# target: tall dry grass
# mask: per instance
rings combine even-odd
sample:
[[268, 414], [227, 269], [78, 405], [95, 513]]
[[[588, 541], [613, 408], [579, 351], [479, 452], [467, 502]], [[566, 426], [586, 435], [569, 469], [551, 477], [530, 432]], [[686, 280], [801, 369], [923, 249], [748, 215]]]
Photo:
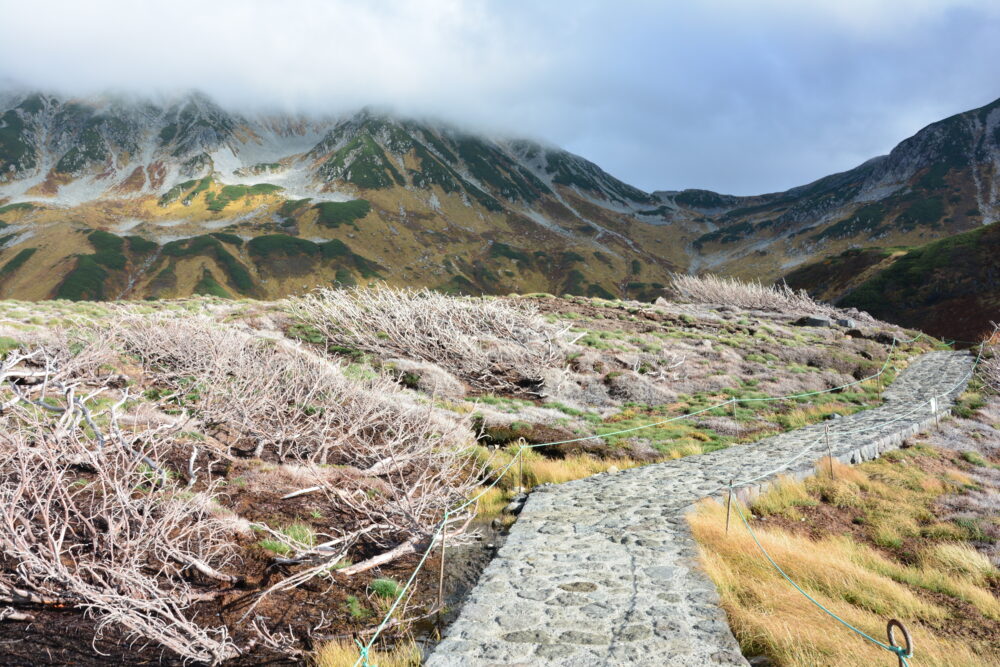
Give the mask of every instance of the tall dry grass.
[[804, 290], [796, 291], [784, 284], [776, 285], [765, 285], [758, 281], [744, 282], [737, 279], [713, 275], [698, 276], [683, 274], [672, 274], [669, 288], [677, 298], [691, 303], [722, 304], [750, 310], [764, 310], [795, 313], [834, 315], [837, 311], [831, 306], [815, 301]]
[[[359, 651], [355, 643], [344, 641], [332, 641], [322, 645], [313, 657], [313, 667], [352, 667], [357, 663], [359, 656]], [[388, 650], [374, 650], [369, 655], [369, 663], [381, 667], [418, 667], [421, 663], [421, 654], [419, 649], [413, 642], [404, 642]]]
[[[725, 508], [715, 501], [703, 502], [688, 519], [699, 545], [701, 563], [718, 588], [732, 628], [746, 655], [765, 654], [782, 666], [868, 667], [881, 664], [893, 664], [893, 657], [836, 622], [787, 583], [765, 560], [738, 517], [725, 533]], [[918, 650], [916, 664], [937, 667], [966, 667], [970, 665], [1000, 665], [1000, 650], [995, 646], [977, 645], [932, 629], [948, 620], [949, 610], [915, 594], [889, 572], [873, 566], [886, 559], [873, 550], [840, 535], [816, 540], [761, 526], [757, 521], [754, 530], [765, 548], [790, 577], [828, 609], [871, 636], [884, 641], [887, 618], [899, 618], [907, 624]], [[919, 574], [921, 568], [908, 568]]]

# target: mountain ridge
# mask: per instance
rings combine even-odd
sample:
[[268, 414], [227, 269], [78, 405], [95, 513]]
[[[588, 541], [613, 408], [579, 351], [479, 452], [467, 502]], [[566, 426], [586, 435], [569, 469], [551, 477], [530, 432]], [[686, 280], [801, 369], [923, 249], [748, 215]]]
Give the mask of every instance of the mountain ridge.
[[[218, 294], [276, 297], [317, 284], [378, 280], [472, 293], [543, 291], [610, 297], [654, 298], [673, 271], [708, 271], [775, 281], [797, 267], [859, 246], [916, 246], [1000, 219], [1000, 101], [938, 121], [901, 142], [888, 154], [784, 192], [741, 197], [694, 189], [647, 193], [612, 176], [591, 161], [540, 141], [476, 134], [445, 123], [407, 118], [371, 108], [330, 116], [230, 112], [199, 92], [158, 101], [140, 97], [108, 95], [87, 100], [21, 92], [0, 105], [0, 265], [32, 249], [32, 256], [0, 277], [0, 294], [38, 299], [61, 295], [96, 298], [180, 296], [202, 289]], [[95, 231], [118, 236], [124, 259], [109, 260], [93, 243]], [[99, 289], [65, 283], [82, 267]], [[150, 254], [130, 254], [133, 235]], [[87, 273], [91, 255], [106, 261]], [[181, 240], [189, 252], [175, 254]]]

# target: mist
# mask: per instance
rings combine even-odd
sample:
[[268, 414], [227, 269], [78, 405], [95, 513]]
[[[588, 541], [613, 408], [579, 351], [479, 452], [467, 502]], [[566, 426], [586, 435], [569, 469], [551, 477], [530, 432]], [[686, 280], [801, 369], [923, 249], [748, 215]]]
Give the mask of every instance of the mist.
[[887, 150], [928, 123], [1000, 98], [1000, 5], [975, 1], [907, 2], [815, 2], [712, 0], [700, 3], [624, 2], [379, 1], [362, 3], [313, 0], [140, 3], [109, 0], [81, 3], [0, 1], [0, 86], [82, 96], [111, 90], [166, 97], [196, 88], [233, 111], [275, 110], [324, 116], [373, 105], [404, 115], [438, 118], [476, 131], [544, 140], [585, 156], [614, 175], [645, 190], [705, 188], [739, 195], [778, 191], [851, 167]]

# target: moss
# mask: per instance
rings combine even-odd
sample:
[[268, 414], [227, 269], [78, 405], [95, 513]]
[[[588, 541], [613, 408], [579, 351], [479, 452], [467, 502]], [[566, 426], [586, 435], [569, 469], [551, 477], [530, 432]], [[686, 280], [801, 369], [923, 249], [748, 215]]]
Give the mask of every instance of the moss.
[[37, 248], [27, 248], [22, 250], [9, 261], [0, 268], [0, 277], [5, 277], [13, 273], [19, 268], [26, 263], [37, 250]]
[[335, 228], [343, 224], [350, 224], [356, 228], [355, 221], [362, 219], [370, 213], [371, 205], [367, 200], [359, 199], [346, 202], [319, 202], [312, 207], [318, 211], [318, 223], [325, 226]]

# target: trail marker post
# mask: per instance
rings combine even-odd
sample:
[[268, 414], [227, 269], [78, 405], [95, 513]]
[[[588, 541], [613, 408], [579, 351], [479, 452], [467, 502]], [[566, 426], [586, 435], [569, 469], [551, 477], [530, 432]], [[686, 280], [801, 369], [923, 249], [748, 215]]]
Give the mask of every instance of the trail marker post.
[[726, 532], [728, 535], [730, 520], [731, 510], [731, 506], [733, 490], [733, 486], [734, 480], [731, 479], [730, 481], [726, 506], [727, 515], [726, 516]]
[[833, 457], [832, 452], [832, 448], [830, 438], [830, 434], [829, 425], [828, 423], [824, 425], [825, 427], [825, 438], [828, 451], [829, 465], [831, 477], [832, 479], [834, 476]]
[[438, 608], [439, 614], [443, 607], [443, 592], [444, 582], [445, 560], [445, 543], [447, 528], [447, 515], [446, 515], [442, 524], [441, 535], [441, 552], [439, 572], [438, 593]]

